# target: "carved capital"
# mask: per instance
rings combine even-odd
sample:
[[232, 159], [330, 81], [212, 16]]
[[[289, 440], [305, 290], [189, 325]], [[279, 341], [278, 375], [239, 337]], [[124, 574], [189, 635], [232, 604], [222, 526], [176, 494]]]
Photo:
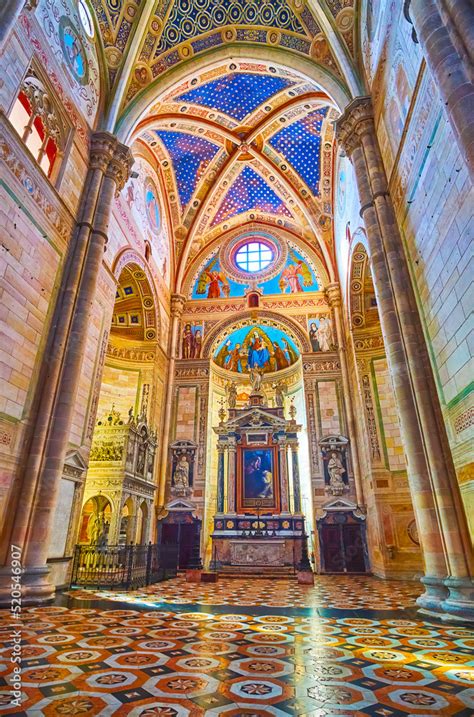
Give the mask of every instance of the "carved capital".
[[182, 316], [187, 299], [184, 295], [178, 294], [171, 294], [171, 304], [170, 308], [171, 312], [171, 316], [179, 318]]
[[100, 131], [93, 134], [91, 138], [90, 155], [89, 162], [91, 169], [99, 169], [105, 172], [113, 155], [113, 153], [117, 143], [117, 139], [112, 133], [104, 131]]
[[340, 287], [339, 283], [333, 283], [335, 284], [330, 284], [326, 286], [326, 295], [329, 303], [331, 307], [335, 308], [341, 306], [341, 294]]
[[109, 163], [106, 174], [114, 180], [116, 185], [116, 195], [118, 195], [125, 185], [130, 175], [130, 171], [134, 161], [132, 153], [129, 147], [117, 142], [115, 149]]
[[362, 135], [367, 132], [375, 133], [372, 102], [369, 96], [355, 98], [346, 108], [344, 112], [336, 122], [336, 137], [338, 142], [350, 157], [355, 148], [360, 146]]

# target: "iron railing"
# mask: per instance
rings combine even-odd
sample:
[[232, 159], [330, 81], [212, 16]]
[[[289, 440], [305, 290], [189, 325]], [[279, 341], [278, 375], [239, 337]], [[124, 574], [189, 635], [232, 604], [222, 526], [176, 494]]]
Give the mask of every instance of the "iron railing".
[[71, 587], [81, 587], [119, 589], [129, 590], [136, 589], [176, 576], [178, 564], [178, 544], [152, 544], [146, 545], [107, 545], [102, 547], [86, 545], [76, 545], [71, 580]]

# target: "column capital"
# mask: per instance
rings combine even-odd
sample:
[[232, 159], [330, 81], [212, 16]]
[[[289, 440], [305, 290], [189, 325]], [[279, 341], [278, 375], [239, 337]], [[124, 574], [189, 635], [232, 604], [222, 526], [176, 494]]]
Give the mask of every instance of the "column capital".
[[128, 179], [134, 160], [133, 156], [129, 147], [119, 142], [115, 135], [106, 131], [98, 131], [93, 134], [91, 138], [90, 157], [89, 164], [92, 169], [99, 169], [110, 177], [115, 181], [117, 193], [121, 191]]
[[350, 156], [355, 148], [360, 144], [361, 136], [366, 132], [372, 133], [375, 131], [373, 109], [371, 97], [367, 96], [362, 96], [356, 98], [349, 103], [342, 114], [335, 123], [337, 141], [346, 152]]
[[131, 169], [134, 162], [134, 158], [129, 147], [117, 141], [111, 158], [107, 170], [106, 174], [113, 179], [116, 185], [116, 195], [118, 195], [125, 185], [129, 178]]
[[326, 286], [326, 295], [330, 305], [333, 308], [341, 306], [341, 292], [339, 283], [334, 283]]
[[117, 143], [117, 138], [112, 133], [105, 131], [97, 131], [91, 137], [89, 164], [92, 169], [99, 169], [105, 172], [113, 155], [114, 150]]
[[182, 316], [187, 299], [184, 295], [180, 294], [171, 294], [171, 316], [179, 318]]

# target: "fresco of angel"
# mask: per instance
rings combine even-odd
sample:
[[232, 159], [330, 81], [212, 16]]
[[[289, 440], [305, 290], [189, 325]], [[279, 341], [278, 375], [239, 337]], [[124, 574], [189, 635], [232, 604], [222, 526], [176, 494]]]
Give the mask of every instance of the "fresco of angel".
[[206, 298], [211, 299], [219, 298], [223, 295], [228, 297], [229, 284], [227, 278], [220, 271], [217, 257], [215, 257], [213, 261], [203, 270], [198, 279], [197, 294], [202, 295], [207, 294]]
[[311, 286], [314, 282], [309, 266], [290, 249], [289, 254], [292, 263], [289, 263], [283, 270], [280, 276], [279, 285], [280, 289], [284, 294], [288, 288], [290, 293], [295, 293], [303, 291], [303, 286], [307, 287]]

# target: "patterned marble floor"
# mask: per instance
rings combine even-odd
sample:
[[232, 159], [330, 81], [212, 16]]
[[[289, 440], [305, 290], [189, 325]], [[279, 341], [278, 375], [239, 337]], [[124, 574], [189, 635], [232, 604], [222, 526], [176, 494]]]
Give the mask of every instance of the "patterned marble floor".
[[[236, 580], [229, 580], [218, 587], [235, 606], [198, 604], [207, 595], [218, 596], [207, 586], [192, 586], [194, 605], [177, 604], [185, 591], [182, 581], [169, 581], [164, 592], [175, 603], [144, 604], [140, 593], [135, 594], [133, 603], [119, 603], [89, 595], [89, 600], [62, 597], [55, 606], [22, 610], [22, 706], [12, 706], [9, 679], [12, 671], [11, 646], [12, 621], [8, 611], [0, 611], [0, 714], [58, 717], [66, 715], [96, 716], [127, 715], [134, 717], [251, 717], [300, 715], [308, 717], [355, 716], [391, 717], [397, 715], [449, 715], [467, 717], [474, 716], [474, 631], [462, 626], [449, 626], [421, 620], [404, 594], [405, 608], [387, 611], [386, 604], [379, 604], [379, 581], [353, 579], [354, 602], [360, 590], [364, 606], [368, 601], [367, 594], [373, 586], [372, 610], [356, 609], [335, 610], [316, 607], [248, 605], [248, 595], [259, 591], [265, 600], [275, 584], [255, 586], [256, 580], [246, 583], [247, 596], [235, 596]], [[329, 603], [338, 602], [341, 583], [336, 579]], [[306, 600], [321, 600], [317, 587], [307, 589]], [[282, 601], [285, 586], [280, 584], [274, 587]], [[296, 586], [286, 583], [286, 589], [292, 597]], [[324, 581], [324, 591], [331, 593], [330, 581]], [[401, 587], [390, 582], [392, 591]]]
[[[184, 604], [260, 606], [277, 607], [320, 607], [349, 609], [372, 608], [376, 605], [380, 609], [394, 609], [412, 606], [422, 591], [421, 585], [416, 582], [387, 581], [365, 576], [336, 576], [322, 575], [317, 578], [314, 588], [298, 584], [295, 580], [241, 579], [225, 579], [213, 584], [202, 584], [186, 583], [184, 577], [154, 585], [137, 592], [131, 596], [132, 601], [138, 599], [147, 604], [161, 603]], [[93, 595], [121, 601], [130, 599], [130, 594], [104, 591], [71, 591], [69, 595], [91, 599]]]

